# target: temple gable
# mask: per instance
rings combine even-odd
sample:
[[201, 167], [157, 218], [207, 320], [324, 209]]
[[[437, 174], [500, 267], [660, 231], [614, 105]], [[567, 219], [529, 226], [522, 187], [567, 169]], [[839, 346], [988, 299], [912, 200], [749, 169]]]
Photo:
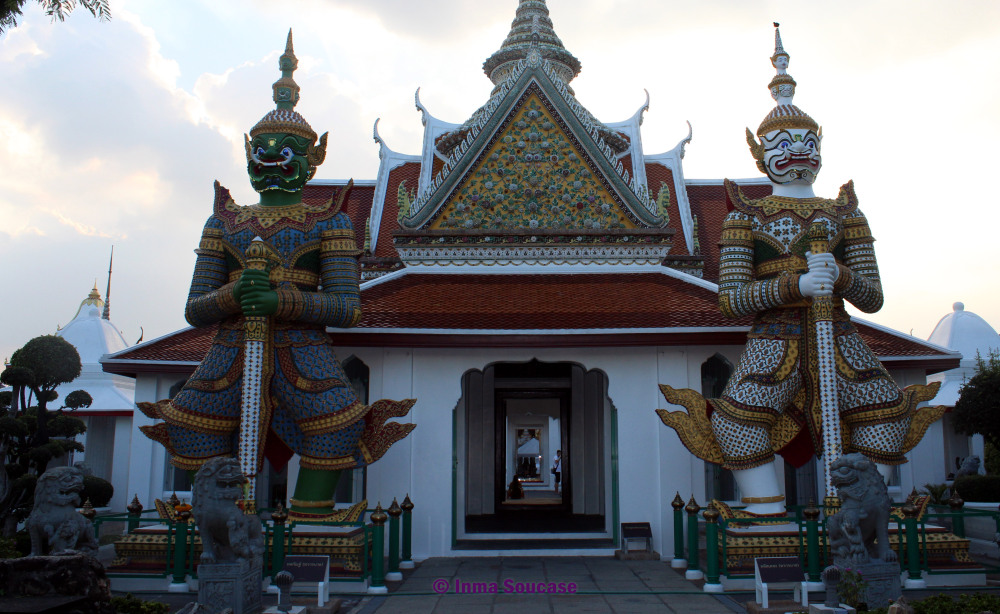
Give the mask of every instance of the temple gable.
[[587, 150], [569, 130], [564, 119], [537, 85], [533, 83], [523, 94], [478, 156], [432, 218], [423, 226], [430, 229], [468, 228], [489, 229], [624, 229], [638, 227], [636, 217], [608, 185], [608, 181]]

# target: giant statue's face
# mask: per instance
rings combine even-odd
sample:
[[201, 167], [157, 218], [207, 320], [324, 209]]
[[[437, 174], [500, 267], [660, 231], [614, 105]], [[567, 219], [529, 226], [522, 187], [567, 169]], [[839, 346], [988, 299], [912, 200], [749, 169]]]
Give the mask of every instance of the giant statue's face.
[[258, 192], [277, 190], [288, 192], [301, 191], [310, 175], [310, 166], [307, 159], [308, 147], [313, 144], [306, 138], [297, 135], [276, 133], [264, 133], [254, 136], [249, 145], [248, 158], [248, 172], [252, 186]]
[[775, 184], [813, 184], [821, 166], [820, 142], [821, 137], [811, 129], [786, 129], [771, 131], [760, 140], [764, 150], [763, 162], [768, 176]]

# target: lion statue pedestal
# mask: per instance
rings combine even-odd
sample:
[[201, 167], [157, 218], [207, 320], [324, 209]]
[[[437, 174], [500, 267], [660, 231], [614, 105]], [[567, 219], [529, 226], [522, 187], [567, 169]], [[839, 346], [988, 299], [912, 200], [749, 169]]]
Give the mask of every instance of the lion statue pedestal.
[[203, 547], [198, 573], [199, 583], [198, 602], [218, 612], [230, 607], [235, 614], [255, 614], [262, 611], [261, 584], [264, 543], [262, 524], [258, 516], [244, 514], [237, 504], [243, 497], [243, 486], [246, 482], [237, 460], [230, 457], [219, 457], [206, 462], [195, 476], [192, 503], [192, 512], [197, 523]]

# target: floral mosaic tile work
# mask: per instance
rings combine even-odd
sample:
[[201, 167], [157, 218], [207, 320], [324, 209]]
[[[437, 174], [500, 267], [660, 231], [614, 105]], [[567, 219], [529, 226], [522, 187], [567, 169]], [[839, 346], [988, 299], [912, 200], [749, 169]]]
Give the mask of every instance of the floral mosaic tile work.
[[447, 229], [540, 229], [553, 230], [586, 229], [591, 230], [636, 228], [636, 224], [625, 215], [615, 198], [588, 164], [578, 142], [564, 128], [535, 92], [525, 98], [505, 128], [499, 133], [479, 163], [455, 190], [430, 226], [434, 230]]

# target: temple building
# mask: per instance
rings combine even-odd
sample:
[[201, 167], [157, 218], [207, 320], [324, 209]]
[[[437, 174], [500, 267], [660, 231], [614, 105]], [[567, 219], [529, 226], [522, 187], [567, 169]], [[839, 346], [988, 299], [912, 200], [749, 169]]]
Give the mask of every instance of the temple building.
[[[621, 121], [604, 122], [590, 114], [571, 86], [582, 65], [557, 36], [544, 0], [520, 0], [509, 34], [483, 65], [492, 87], [484, 89], [484, 103], [466, 119], [452, 123], [438, 118], [416, 98], [424, 133], [421, 152], [397, 153], [374, 129], [380, 168], [374, 181], [355, 181], [346, 201], [361, 255], [362, 320], [354, 329], [329, 329], [346, 373], [362, 399], [418, 399], [408, 418], [418, 427], [374, 465], [358, 471], [337, 490], [344, 503], [366, 498], [371, 506], [409, 495], [414, 503], [414, 558], [475, 552], [608, 553], [618, 544], [620, 522], [650, 522], [657, 551], [672, 552], [671, 498], [739, 500], [731, 475], [692, 456], [653, 411], [665, 407], [658, 384], [718, 395], [743, 350], [750, 319], [727, 319], [719, 312], [717, 292], [721, 222], [728, 212], [722, 177], [703, 180], [685, 178], [683, 160], [690, 131], [669, 152], [644, 151], [641, 127], [649, 100]], [[215, 330], [188, 328], [113, 354], [102, 360], [106, 372], [135, 378], [136, 401], [155, 401], [173, 396], [209, 349]], [[901, 386], [925, 382], [928, 375], [960, 366], [958, 353], [878, 325], [857, 321], [861, 334]], [[152, 465], [151, 473], [130, 473], [128, 490], [146, 505], [184, 487], [184, 477], [168, 467], [162, 446], [137, 435], [132, 438], [132, 462]], [[946, 476], [939, 422], [901, 468], [893, 488], [903, 492]], [[789, 504], [817, 497], [821, 470], [814, 460], [799, 470], [785, 466], [784, 485]], [[294, 464], [285, 472], [259, 476], [264, 506], [283, 498], [295, 476]], [[306, 188], [305, 202], [324, 203], [347, 189], [346, 181], [312, 181]], [[735, 181], [749, 198], [769, 195], [771, 185], [764, 177]], [[556, 451], [561, 451], [561, 487], [556, 492], [552, 467]], [[525, 493], [521, 499], [508, 487], [517, 477]], [[743, 148], [743, 134], [733, 134], [733, 147]], [[136, 414], [135, 428], [153, 421]], [[206, 216], [212, 202], [206, 185]]]
[[[928, 339], [932, 343], [961, 353], [962, 359], [959, 367], [931, 375], [928, 380], [941, 382], [941, 387], [934, 402], [952, 407], [957, 403], [963, 386], [976, 374], [978, 357], [987, 358], [991, 353], [1000, 352], [1000, 334], [980, 316], [967, 310], [961, 301], [953, 304], [953, 311], [942, 318], [935, 327]], [[975, 455], [984, 460], [984, 443], [982, 435], [969, 436], [955, 434], [950, 414], [946, 414], [942, 420], [945, 439], [944, 457], [951, 463], [948, 473], [958, 471], [962, 459], [969, 455]], [[979, 472], [985, 472], [985, 464], [981, 464]]]
[[[114, 495], [109, 504], [110, 509], [122, 510], [128, 502], [128, 487], [130, 467], [130, 444], [132, 437], [132, 418], [134, 408], [135, 378], [103, 371], [100, 360], [103, 356], [125, 350], [128, 345], [121, 333], [110, 320], [110, 308], [95, 286], [81, 303], [73, 319], [55, 334], [75, 346], [80, 356], [82, 373], [76, 379], [55, 389], [62, 400], [73, 390], [84, 390], [92, 396], [91, 407], [74, 410], [73, 415], [83, 420], [88, 430], [77, 438], [85, 447], [84, 453], [77, 452], [65, 461], [85, 463], [96, 476], [111, 482], [115, 489]], [[59, 399], [52, 407], [58, 407], [61, 403]]]

